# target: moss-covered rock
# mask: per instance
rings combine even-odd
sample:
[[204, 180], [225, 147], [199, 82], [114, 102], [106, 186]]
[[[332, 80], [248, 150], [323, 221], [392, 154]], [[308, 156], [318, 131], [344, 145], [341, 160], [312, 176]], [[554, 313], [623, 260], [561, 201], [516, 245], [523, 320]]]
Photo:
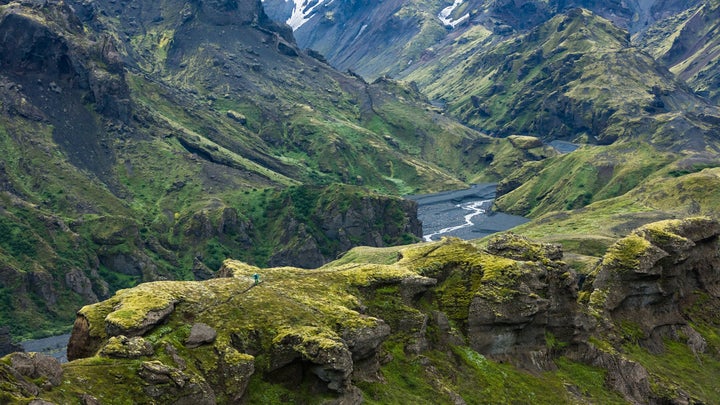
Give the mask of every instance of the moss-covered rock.
[[[261, 268], [228, 259], [216, 279], [194, 282], [154, 282], [119, 292], [110, 300], [82, 308], [72, 337], [75, 359], [64, 367], [63, 390], [29, 391], [23, 379], [9, 374], [7, 387], [17, 399], [34, 396], [59, 402], [85, 395], [134, 401], [143, 396], [166, 403], [188, 398], [200, 403], [254, 401], [280, 402], [282, 397], [313, 403], [324, 400], [397, 402], [411, 397], [415, 401], [418, 388], [441, 403], [476, 398], [465, 381], [485, 380], [509, 397], [546, 398], [573, 404], [578, 391], [556, 387], [590, 387], [585, 378], [602, 370], [606, 384], [594, 384], [598, 396], [637, 402], [648, 398], [659, 401], [683, 397], [679, 391], [660, 391], [653, 388], [668, 377], [666, 372], [630, 344], [655, 352], [679, 341], [714, 365], [716, 343], [714, 318], [697, 316], [700, 297], [706, 305], [719, 305], [720, 265], [717, 223], [704, 217], [648, 224], [621, 241], [606, 256], [623, 258], [603, 260], [581, 287], [581, 279], [561, 260], [562, 252], [556, 245], [546, 245], [512, 234], [498, 235], [484, 246], [450, 238], [401, 248], [357, 249], [335, 262], [313, 270], [286, 267]], [[690, 389], [699, 398], [714, 399], [693, 385], [682, 381], [682, 389]], [[492, 381], [498, 370], [521, 385]], [[117, 334], [119, 325], [142, 336], [130, 338]], [[168, 308], [172, 302], [172, 310], [162, 318], [152, 318], [153, 311]], [[120, 384], [130, 387], [122, 392], [113, 388]], [[648, 255], [654, 248], [664, 254]]]
[[[700, 339], [698, 332], [688, 327], [689, 319], [684, 315], [685, 303], [680, 297], [692, 296], [693, 292], [699, 289], [718, 298], [717, 288], [720, 284], [718, 261], [718, 231], [720, 227], [717, 221], [702, 217], [679, 220], [668, 220], [645, 225], [611, 247], [596, 270], [589, 306], [592, 313], [614, 324], [620, 335], [631, 340], [638, 340], [645, 346], [655, 350], [662, 346], [663, 338], [676, 337], [679, 332], [686, 336], [689, 341]], [[628, 322], [632, 322], [636, 331], [632, 333], [627, 333]]]

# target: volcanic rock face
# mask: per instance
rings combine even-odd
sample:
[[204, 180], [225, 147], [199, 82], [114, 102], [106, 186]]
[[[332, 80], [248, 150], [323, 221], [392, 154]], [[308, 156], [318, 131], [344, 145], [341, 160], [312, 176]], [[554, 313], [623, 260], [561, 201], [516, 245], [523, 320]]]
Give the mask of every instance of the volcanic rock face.
[[684, 312], [692, 304], [694, 293], [706, 294], [713, 299], [720, 299], [720, 255], [718, 248], [719, 223], [707, 219], [699, 218], [684, 221], [672, 220], [651, 224], [637, 230], [614, 245], [605, 257], [593, 282], [594, 294], [603, 295], [605, 300], [598, 302], [596, 309], [604, 311], [615, 323], [632, 322], [639, 327], [643, 344], [657, 351], [661, 350], [663, 339], [677, 337], [679, 333], [686, 335], [693, 350], [701, 352], [705, 350], [703, 338], [688, 326], [688, 319]]

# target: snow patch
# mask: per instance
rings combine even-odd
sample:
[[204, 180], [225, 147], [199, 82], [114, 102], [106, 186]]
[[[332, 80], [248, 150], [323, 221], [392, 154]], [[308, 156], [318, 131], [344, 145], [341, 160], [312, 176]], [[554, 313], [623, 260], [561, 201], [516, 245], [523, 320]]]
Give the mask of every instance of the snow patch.
[[316, 10], [319, 7], [324, 4], [329, 5], [335, 0], [286, 0], [289, 2], [291, 1], [295, 4], [291, 15], [286, 22], [295, 31], [307, 22]]
[[464, 0], [454, 0], [453, 4], [441, 10], [437, 17], [441, 20], [443, 24], [452, 26], [454, 28], [459, 24], [469, 19], [469, 13], [467, 13], [455, 20], [449, 17], [457, 7], [462, 4]]

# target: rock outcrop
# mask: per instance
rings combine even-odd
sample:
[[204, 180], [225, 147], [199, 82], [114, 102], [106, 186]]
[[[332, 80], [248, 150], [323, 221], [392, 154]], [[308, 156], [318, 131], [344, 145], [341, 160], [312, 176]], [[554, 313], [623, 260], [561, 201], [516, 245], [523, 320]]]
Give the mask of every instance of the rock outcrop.
[[[696, 386], [680, 385], [659, 391], [667, 376], [647, 356], [661, 356], [669, 348], [686, 351], [690, 359], [708, 359], [707, 367], [714, 367], [717, 343], [712, 332], [720, 323], [716, 315], [698, 309], [698, 304], [720, 309], [720, 223], [706, 217], [658, 222], [639, 228], [612, 246], [592, 273], [582, 278], [564, 262], [560, 246], [535, 242], [511, 233], [493, 237], [482, 250], [468, 242], [452, 239], [391, 249], [364, 248], [351, 252], [350, 257], [312, 271], [287, 267], [263, 269], [228, 259], [215, 279], [192, 282], [156, 282], [121, 291], [108, 300], [81, 309], [68, 348], [73, 381], [93, 380], [93, 363], [101, 362], [128, 390], [124, 393], [102, 385], [63, 385], [75, 396], [134, 398], [136, 394], [164, 402], [225, 403], [261, 401], [260, 393], [247, 389], [251, 381], [296, 393], [299, 387], [332, 398], [338, 403], [359, 403], [368, 392], [376, 394], [400, 363], [408, 369], [404, 378], [422, 378], [457, 404], [462, 402], [462, 387], [446, 380], [459, 379], [469, 363], [475, 379], [484, 372], [508, 374], [512, 367], [562, 379], [569, 399], [589, 395], [580, 375], [566, 374], [569, 361], [580, 374], [602, 372], [604, 384], [593, 388], [633, 403], [682, 403], [711, 399]], [[19, 356], [5, 375], [16, 397], [57, 398], [27, 379], [45, 375], [50, 385], [59, 383], [60, 374], [40, 371], [28, 356]], [[497, 371], [487, 369], [498, 363], [512, 364]], [[458, 362], [463, 356], [471, 357], [470, 363]], [[261, 283], [254, 282], [255, 274], [261, 274]]]
[[268, 260], [269, 265], [274, 266], [288, 265], [306, 268], [315, 268], [335, 259], [341, 254], [358, 245], [377, 247], [407, 243], [422, 237], [422, 225], [417, 218], [417, 204], [413, 201], [361, 192], [355, 187], [335, 185], [326, 189], [304, 186], [293, 188], [277, 197], [283, 204], [279, 210], [269, 210], [269, 214], [278, 216], [276, 229], [280, 233], [274, 237], [279, 238], [280, 244], [279, 248]]
[[718, 237], [720, 230], [718, 222], [705, 218], [695, 218], [686, 220], [671, 220], [650, 224], [640, 228], [627, 237], [620, 240], [609, 249], [592, 282], [592, 293], [598, 297], [592, 304], [592, 309], [617, 325], [631, 322], [637, 330], [641, 344], [657, 352], [662, 350], [663, 340], [684, 334], [693, 351], [702, 352], [706, 349], [704, 339], [690, 327], [686, 311], [693, 303], [693, 296], [697, 293], [705, 294], [714, 299], [720, 298], [720, 257]]

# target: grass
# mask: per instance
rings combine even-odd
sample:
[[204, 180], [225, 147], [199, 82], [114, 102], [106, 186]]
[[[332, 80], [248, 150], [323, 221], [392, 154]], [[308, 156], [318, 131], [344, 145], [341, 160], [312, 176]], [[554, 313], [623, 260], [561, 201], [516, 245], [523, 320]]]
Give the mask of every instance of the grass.
[[637, 345], [629, 345], [625, 347], [629, 357], [646, 367], [653, 378], [651, 382], [651, 387], [656, 394], [673, 396], [680, 390], [692, 393], [692, 396], [705, 403], [716, 403], [720, 401], [720, 387], [716, 384], [717, 376], [720, 371], [720, 360], [711, 353], [693, 353], [685, 342], [671, 340], [664, 340], [665, 351], [660, 354], [652, 354]]

